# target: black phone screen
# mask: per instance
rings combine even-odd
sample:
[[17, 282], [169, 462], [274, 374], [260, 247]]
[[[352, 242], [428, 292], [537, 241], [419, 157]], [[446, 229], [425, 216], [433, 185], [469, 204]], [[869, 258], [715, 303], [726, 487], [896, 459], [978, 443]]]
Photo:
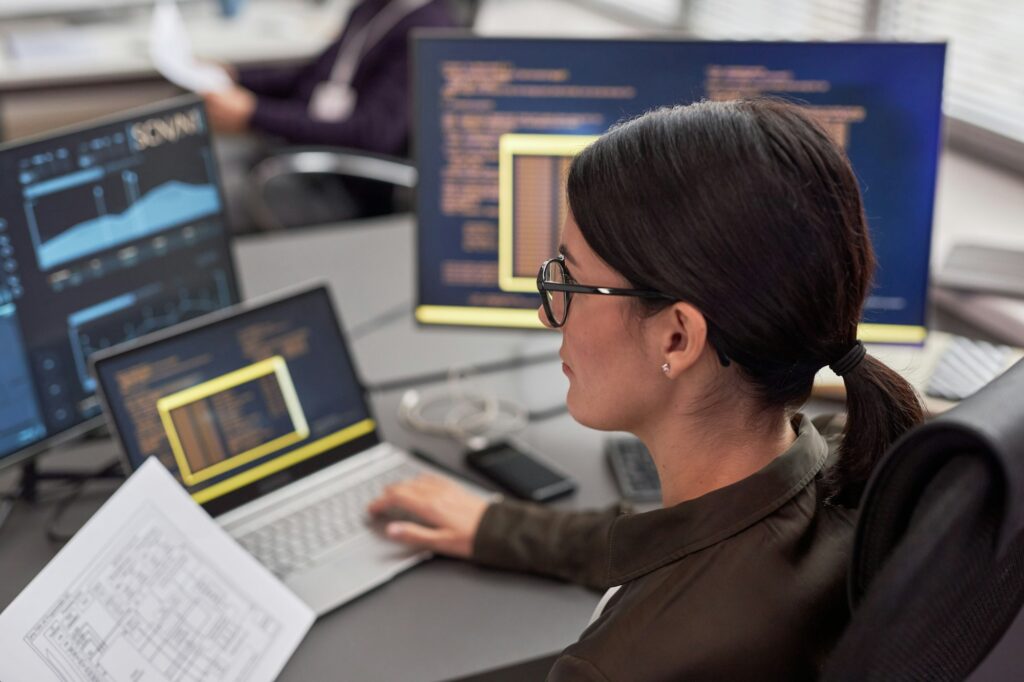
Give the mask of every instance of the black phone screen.
[[527, 499], [540, 500], [546, 499], [572, 491], [575, 486], [566, 476], [556, 471], [509, 444], [499, 444], [483, 450], [469, 453], [467, 459], [471, 466], [514, 494]]

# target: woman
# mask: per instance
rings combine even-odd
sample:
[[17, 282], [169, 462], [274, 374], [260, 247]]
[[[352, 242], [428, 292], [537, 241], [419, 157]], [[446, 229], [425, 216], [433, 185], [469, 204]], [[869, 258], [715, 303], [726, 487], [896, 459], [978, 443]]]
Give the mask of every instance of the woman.
[[[568, 194], [571, 212], [563, 228], [561, 254], [541, 268], [542, 321], [561, 330], [563, 369], [569, 378], [568, 407], [575, 420], [594, 429], [634, 432], [649, 448], [661, 478], [664, 509], [638, 514], [559, 512], [512, 502], [491, 504], [439, 479], [423, 478], [393, 486], [370, 507], [374, 514], [396, 506], [420, 517], [425, 525], [395, 521], [387, 529], [393, 539], [494, 566], [545, 573], [610, 590], [597, 618], [558, 659], [549, 676], [554, 680], [813, 679], [848, 619], [844, 583], [858, 498], [877, 458], [896, 437], [923, 418], [919, 403], [907, 382], [866, 354], [855, 336], [875, 263], [856, 180], [842, 150], [798, 108], [775, 101], [703, 102], [652, 112], [612, 129], [578, 156], [569, 171]], [[816, 371], [827, 364], [845, 378], [848, 420], [832, 448], [813, 423], [795, 412], [808, 398]]]
[[[237, 135], [217, 137], [217, 155], [224, 170], [222, 177], [232, 225], [236, 232], [252, 231], [258, 224], [250, 209], [249, 169], [283, 142], [292, 145], [319, 145], [338, 146], [387, 155], [407, 156], [411, 117], [409, 36], [415, 28], [448, 27], [455, 25], [444, 0], [363, 0], [353, 5], [340, 35], [311, 62], [294, 67], [227, 69], [236, 83], [226, 90], [203, 93], [210, 120], [217, 132]], [[287, 226], [325, 224], [394, 211], [393, 188], [386, 184], [333, 175], [297, 175], [282, 176], [265, 188], [265, 197], [278, 223]], [[261, 133], [258, 137], [239, 133]]]

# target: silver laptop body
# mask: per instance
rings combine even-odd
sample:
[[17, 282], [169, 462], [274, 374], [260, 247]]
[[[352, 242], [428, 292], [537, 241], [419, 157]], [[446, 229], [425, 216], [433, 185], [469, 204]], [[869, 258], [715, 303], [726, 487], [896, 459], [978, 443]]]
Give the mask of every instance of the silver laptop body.
[[[429, 552], [408, 549], [382, 537], [382, 523], [369, 518], [365, 507], [390, 483], [427, 472], [446, 475], [378, 437], [362, 382], [358, 378], [327, 288], [320, 286], [266, 300], [241, 304], [92, 356], [92, 366], [106, 414], [120, 441], [130, 471], [138, 467], [147, 456], [159, 456], [219, 524], [320, 615], [360, 595], [429, 557]], [[137, 394], [171, 395], [173, 390], [147, 385], [135, 390], [134, 409], [131, 392], [122, 392], [127, 374], [170, 358], [191, 360], [190, 347], [211, 355], [242, 337], [238, 327], [271, 314], [294, 317], [315, 326], [330, 323], [326, 341], [311, 332], [309, 347], [321, 347], [321, 361], [343, 359], [350, 369], [337, 400], [350, 402], [367, 426], [359, 436], [315, 455], [299, 455], [308, 444], [239, 468], [235, 478], [269, 467], [274, 471], [250, 483], [234, 485], [232, 477], [204, 488], [187, 484], [177, 466], [184, 461], [167, 453], [174, 448], [167, 442], [150, 452], [143, 451], [141, 433], [151, 434], [156, 427], [147, 409], [138, 408]], [[186, 393], [210, 378], [186, 373], [175, 379], [174, 390]], [[304, 396], [302, 382], [295, 378], [294, 389], [298, 404], [325, 404], [324, 396]], [[236, 368], [227, 365], [213, 375], [220, 382]], [[230, 492], [211, 498], [217, 485], [228, 487]], [[297, 463], [281, 464], [297, 457], [305, 457]], [[317, 421], [311, 418], [308, 428], [315, 429]], [[315, 433], [307, 438], [316, 448]]]
[[368, 518], [364, 508], [388, 483], [428, 472], [439, 473], [399, 449], [385, 442], [217, 517], [216, 521], [233, 537], [274, 573], [319, 615], [327, 612], [381, 584], [429, 557], [429, 552], [410, 550], [382, 537], [382, 523]]

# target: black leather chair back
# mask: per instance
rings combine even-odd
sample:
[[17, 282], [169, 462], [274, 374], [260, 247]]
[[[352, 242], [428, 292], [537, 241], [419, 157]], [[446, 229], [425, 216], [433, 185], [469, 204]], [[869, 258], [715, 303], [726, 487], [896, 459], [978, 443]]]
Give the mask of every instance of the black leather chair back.
[[849, 584], [853, 618], [827, 665], [822, 679], [833, 681], [862, 680], [963, 680], [980, 664], [1007, 630], [1024, 603], [1024, 435], [1024, 364], [1023, 360], [985, 388], [942, 415], [913, 430], [893, 446], [871, 478], [862, 501]]

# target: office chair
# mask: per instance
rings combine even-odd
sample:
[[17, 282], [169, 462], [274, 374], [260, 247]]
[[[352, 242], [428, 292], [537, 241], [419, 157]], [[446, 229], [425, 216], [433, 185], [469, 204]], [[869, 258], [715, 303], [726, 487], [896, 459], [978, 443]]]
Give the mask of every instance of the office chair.
[[414, 189], [417, 181], [417, 171], [410, 161], [401, 158], [374, 154], [364, 151], [337, 147], [322, 146], [318, 147], [291, 147], [272, 153], [260, 161], [250, 170], [247, 181], [248, 209], [249, 217], [259, 231], [279, 230], [290, 226], [280, 215], [271, 198], [273, 185], [306, 175], [340, 176], [355, 184], [363, 197], [371, 197], [373, 208], [368, 211], [364, 208], [353, 207], [351, 216], [339, 216], [340, 219], [362, 217], [410, 209], [411, 201], [408, 196], [396, 196], [394, 189]]
[[1007, 630], [1024, 604], [1024, 433], [1024, 364], [1024, 360], [955, 408], [908, 433], [891, 448], [871, 478], [862, 501], [849, 580], [852, 619], [827, 664], [822, 679], [831, 682], [874, 680], [963, 680], [979, 666]]
[[[412, 210], [411, 190], [416, 187], [416, 170], [409, 159], [374, 154], [356, 149], [326, 146], [307, 146], [303, 147], [286, 147], [272, 152], [253, 167], [247, 177], [248, 217], [258, 231], [271, 231], [291, 227], [276, 208], [272, 198], [274, 185], [291, 182], [301, 176], [335, 176], [343, 179], [354, 202], [350, 208], [350, 215], [339, 215], [337, 219], [356, 218]], [[446, 0], [450, 13], [457, 26], [470, 29], [475, 23], [482, 0]]]

